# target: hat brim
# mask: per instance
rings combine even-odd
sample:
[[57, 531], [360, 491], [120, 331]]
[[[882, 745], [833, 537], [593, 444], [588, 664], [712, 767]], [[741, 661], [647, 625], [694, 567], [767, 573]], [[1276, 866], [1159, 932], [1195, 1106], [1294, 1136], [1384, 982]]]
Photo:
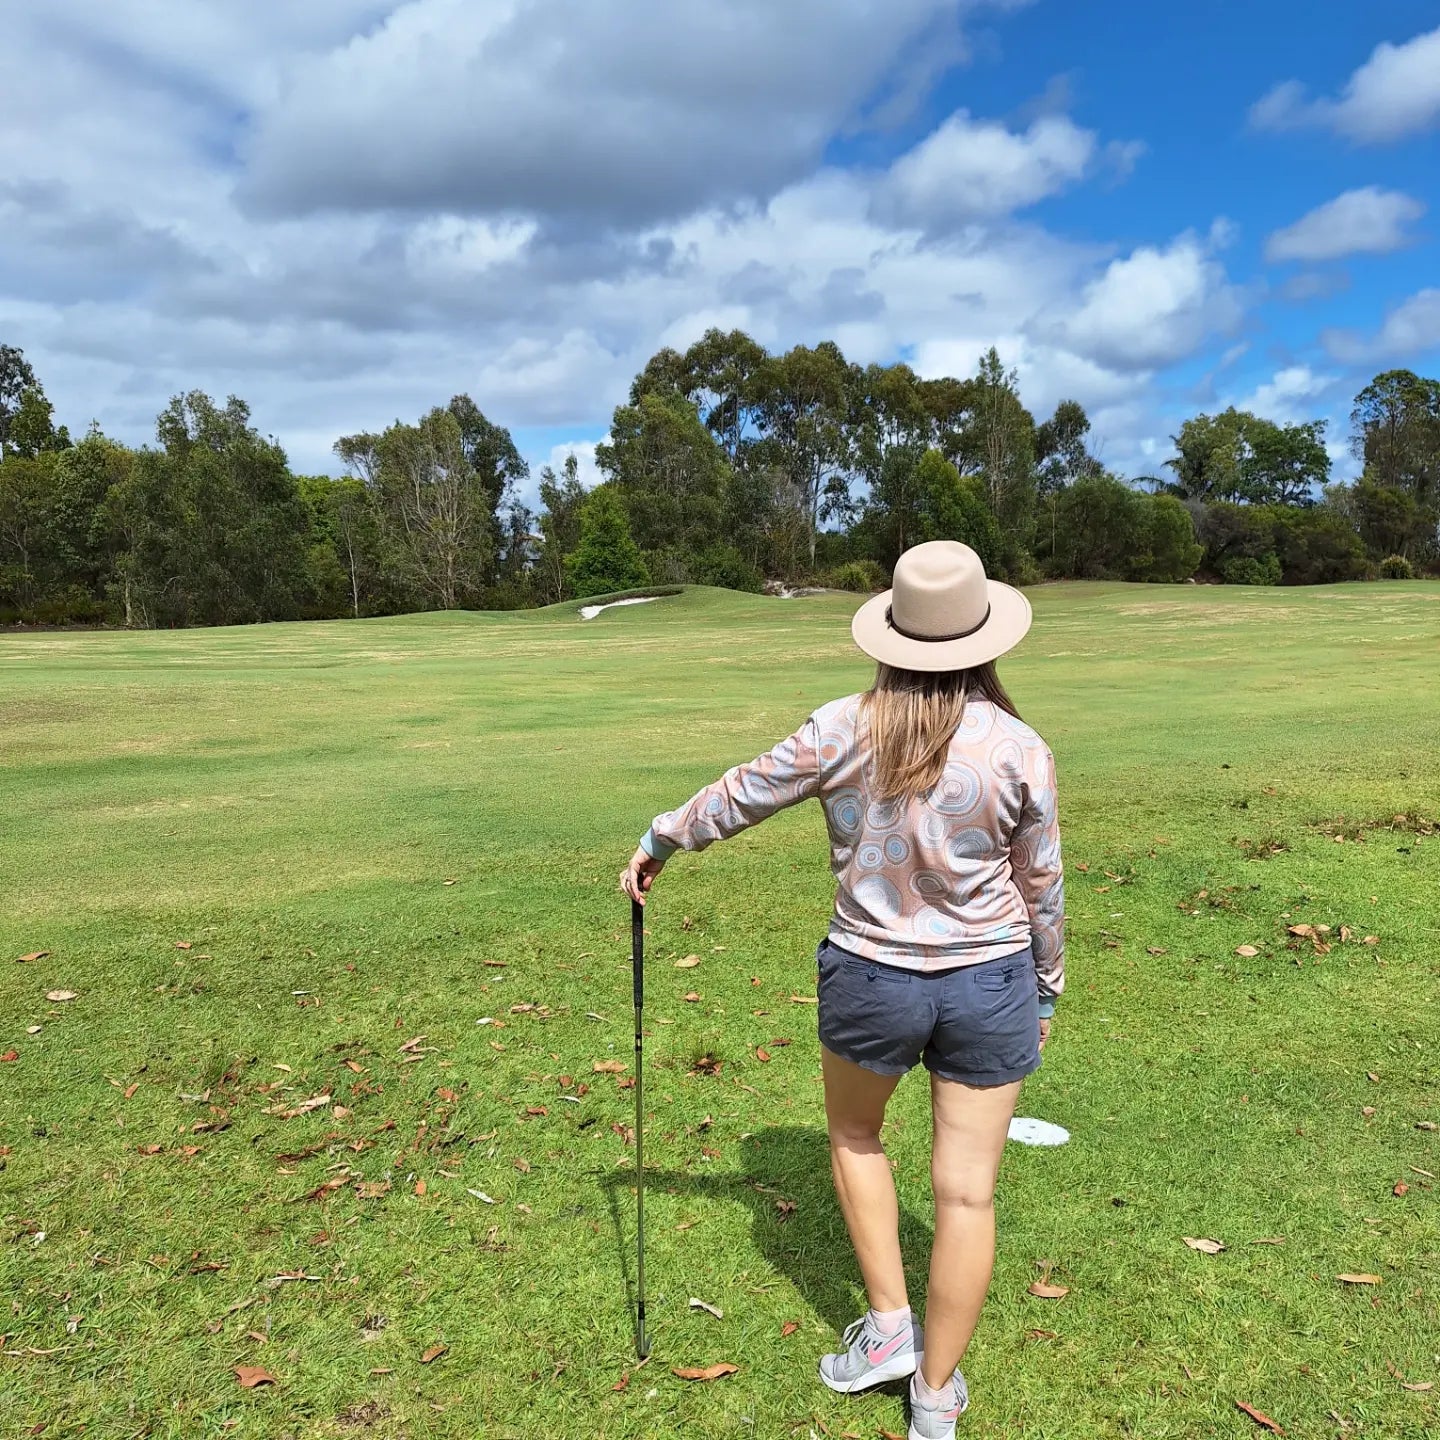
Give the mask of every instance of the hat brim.
[[887, 618], [894, 590], [885, 591], [864, 603], [852, 618], [852, 637], [860, 649], [872, 658], [890, 666], [922, 672], [937, 672], [966, 669], [994, 660], [1019, 644], [1032, 624], [1032, 607], [1022, 592], [1001, 582], [987, 579], [989, 616], [975, 632], [955, 640], [915, 640], [896, 631]]

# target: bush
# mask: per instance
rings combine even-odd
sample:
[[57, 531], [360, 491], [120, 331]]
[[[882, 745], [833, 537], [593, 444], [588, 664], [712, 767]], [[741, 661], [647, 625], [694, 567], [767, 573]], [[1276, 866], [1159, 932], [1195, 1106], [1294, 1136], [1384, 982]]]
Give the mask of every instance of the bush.
[[1283, 583], [1289, 585], [1323, 584], [1365, 579], [1368, 567], [1364, 546], [1360, 538], [1340, 516], [1325, 508], [1267, 507], [1271, 514], [1275, 544], [1281, 566]]
[[1247, 556], [1235, 556], [1222, 561], [1217, 570], [1221, 579], [1225, 584], [1275, 586], [1280, 584], [1282, 572], [1279, 558], [1272, 551], [1261, 557]]
[[1414, 568], [1409, 560], [1404, 556], [1392, 554], [1380, 562], [1379, 571], [1380, 578], [1388, 580], [1410, 580], [1415, 578]]
[[648, 584], [651, 577], [629, 529], [626, 513], [614, 490], [609, 485], [601, 485], [591, 492], [580, 508], [580, 538], [577, 550], [564, 561], [567, 579], [576, 596], [580, 598]]
[[1192, 577], [1204, 551], [1196, 539], [1193, 519], [1182, 503], [1171, 495], [1140, 496], [1144, 553], [1137, 555], [1127, 578], [1160, 583], [1178, 583]]
[[692, 558], [689, 568], [691, 576], [695, 583], [721, 587], [744, 592], [759, 593], [763, 590], [763, 577], [757, 567], [751, 563], [733, 546], [724, 544], [713, 544]]
[[831, 588], [866, 594], [876, 593], [887, 588], [889, 582], [882, 567], [874, 560], [854, 560], [840, 566], [822, 577], [825, 584]]

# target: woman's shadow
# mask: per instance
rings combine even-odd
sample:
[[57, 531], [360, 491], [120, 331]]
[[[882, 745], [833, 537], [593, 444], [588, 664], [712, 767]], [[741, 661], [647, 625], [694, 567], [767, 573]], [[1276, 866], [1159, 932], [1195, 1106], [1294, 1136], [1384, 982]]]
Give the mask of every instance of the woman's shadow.
[[[742, 1140], [742, 1175], [645, 1169], [646, 1190], [728, 1199], [750, 1207], [755, 1244], [773, 1269], [787, 1276], [811, 1308], [838, 1332], [865, 1311], [866, 1304], [847, 1231], [832, 1183], [828, 1138], [823, 1130], [799, 1127], [769, 1127]], [[621, 1212], [621, 1197], [629, 1207], [634, 1181], [633, 1170], [610, 1173], [603, 1181], [615, 1234], [631, 1315], [635, 1313], [633, 1226]], [[933, 1237], [931, 1227], [901, 1207], [898, 1232], [911, 1296], [924, 1294]]]

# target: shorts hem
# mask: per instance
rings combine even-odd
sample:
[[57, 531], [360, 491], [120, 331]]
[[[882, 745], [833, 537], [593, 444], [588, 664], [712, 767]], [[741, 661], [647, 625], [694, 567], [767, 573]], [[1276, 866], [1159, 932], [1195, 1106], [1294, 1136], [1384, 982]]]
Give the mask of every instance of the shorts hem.
[[1003, 1070], [962, 1072], [949, 1069], [924, 1061], [925, 1068], [933, 1075], [946, 1080], [979, 1087], [997, 1087], [1025, 1079], [1040, 1068], [1042, 1061], [1038, 1056], [1034, 1062]]
[[823, 1047], [838, 1058], [871, 1072], [889, 1078], [896, 1078], [906, 1075], [914, 1065], [888, 1066], [855, 1058], [829, 1042], [821, 1035], [820, 1042]]

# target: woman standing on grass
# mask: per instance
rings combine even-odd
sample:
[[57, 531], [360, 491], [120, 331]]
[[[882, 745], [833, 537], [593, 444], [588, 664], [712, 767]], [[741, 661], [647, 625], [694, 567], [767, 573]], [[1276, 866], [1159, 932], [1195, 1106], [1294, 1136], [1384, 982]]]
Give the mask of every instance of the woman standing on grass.
[[[825, 811], [837, 892], [829, 933], [818, 949], [819, 1032], [833, 1175], [871, 1308], [844, 1333], [847, 1349], [820, 1359], [820, 1377], [832, 1390], [851, 1392], [910, 1375], [911, 1440], [948, 1440], [969, 1399], [959, 1364], [973, 1334], [992, 1274], [995, 1241], [993, 1197], [1002, 1150], [1023, 1078], [1037, 1069], [1063, 982], [1063, 893], [1053, 757], [1042, 739], [1020, 720], [993, 667], [1029, 630], [1032, 609], [1021, 592], [987, 578], [977, 554], [960, 543], [939, 540], [905, 551], [895, 569], [894, 588], [864, 603], [851, 624], [855, 642], [879, 664], [871, 690], [825, 704], [768, 754], [731, 770], [680, 808], [657, 817], [622, 876], [622, 888], [640, 902], [675, 849], [700, 850], [806, 798], [819, 797]], [[887, 1103], [901, 1076], [920, 1061], [930, 1073], [934, 1124], [932, 1176], [936, 1216], [924, 1329], [912, 1316], [899, 1247], [897, 1198], [880, 1135]]]

